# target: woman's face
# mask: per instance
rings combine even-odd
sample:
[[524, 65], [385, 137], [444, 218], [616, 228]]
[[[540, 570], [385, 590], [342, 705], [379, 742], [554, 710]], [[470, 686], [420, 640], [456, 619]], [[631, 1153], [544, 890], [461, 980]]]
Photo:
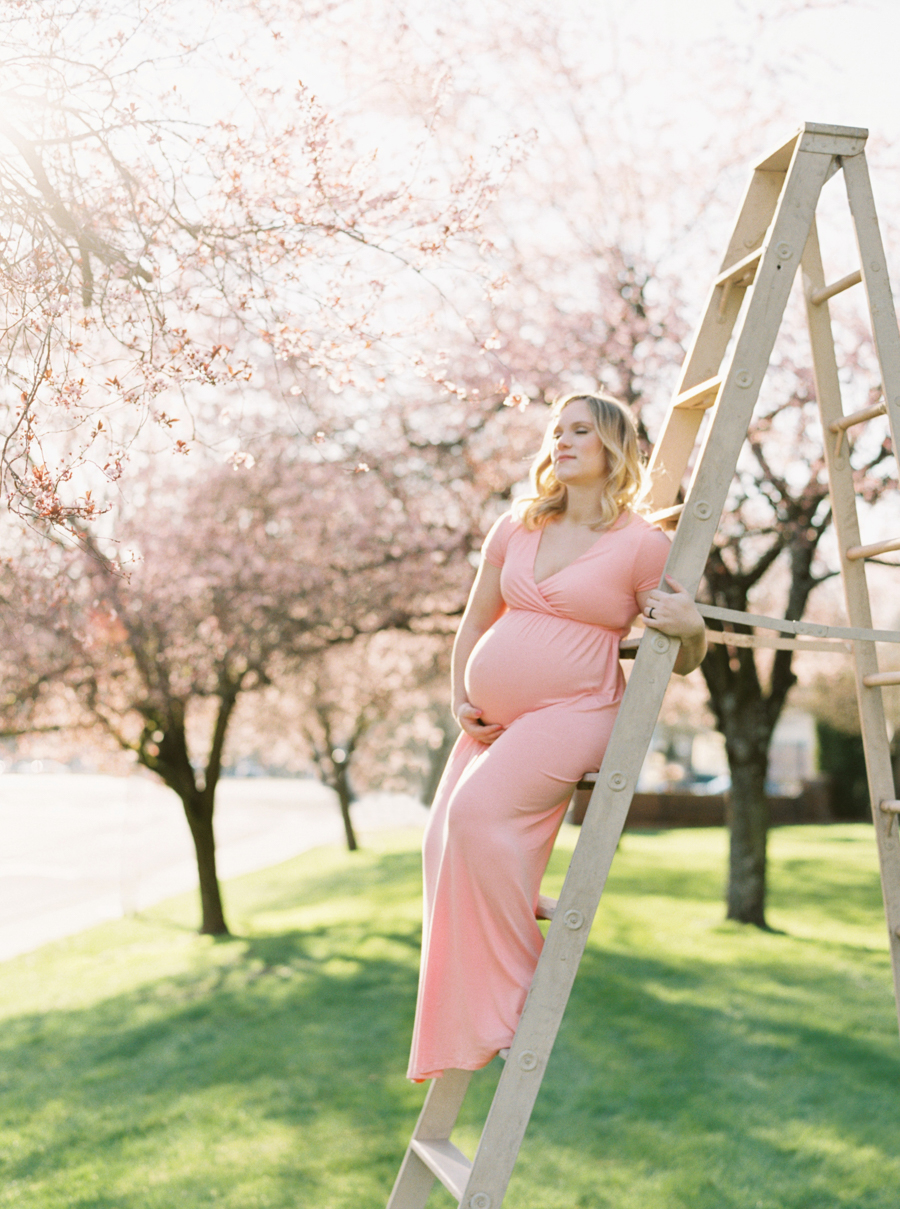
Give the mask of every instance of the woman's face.
[[603, 481], [607, 471], [606, 450], [596, 429], [592, 412], [584, 400], [574, 400], [565, 406], [557, 418], [552, 431], [551, 459], [555, 475], [560, 482], [568, 486], [592, 485]]

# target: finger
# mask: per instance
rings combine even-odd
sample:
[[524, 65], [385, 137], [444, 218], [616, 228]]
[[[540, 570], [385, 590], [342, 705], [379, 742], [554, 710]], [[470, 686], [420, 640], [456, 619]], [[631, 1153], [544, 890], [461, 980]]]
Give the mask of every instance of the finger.
[[490, 745], [497, 741], [502, 733], [504, 728], [491, 728], [489, 731], [483, 728], [479, 728], [478, 732], [472, 736], [479, 742], [486, 745]]

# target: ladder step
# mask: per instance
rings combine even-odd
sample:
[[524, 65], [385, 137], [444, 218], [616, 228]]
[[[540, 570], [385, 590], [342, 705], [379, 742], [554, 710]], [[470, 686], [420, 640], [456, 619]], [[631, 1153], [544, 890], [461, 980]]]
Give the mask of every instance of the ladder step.
[[410, 1144], [410, 1148], [458, 1201], [462, 1199], [472, 1166], [471, 1162], [454, 1144], [447, 1140], [429, 1140], [413, 1139]]
[[583, 774], [576, 786], [576, 790], [593, 790], [598, 777], [597, 773], [590, 772]]
[[863, 682], [866, 687], [874, 687], [900, 685], [900, 671], [893, 671], [889, 672], [874, 673], [862, 676]]
[[862, 280], [861, 270], [857, 270], [833, 283], [811, 293], [810, 302], [814, 305], [819, 305], [823, 302], [853, 286], [859, 284]]
[[723, 287], [719, 305], [719, 319], [724, 319], [733, 287], [745, 288], [753, 283], [762, 254], [762, 247], [746, 256], [721, 272], [715, 281], [715, 285]]
[[683, 512], [684, 503], [656, 511], [646, 516], [648, 523], [664, 528], [671, 528], [675, 526], [671, 522], [677, 522]]
[[847, 640], [836, 638], [779, 637], [767, 634], [747, 634], [706, 629], [707, 643], [752, 649], [763, 649], [809, 651], [844, 654], [852, 654], [852, 648]]
[[696, 410], [705, 410], [714, 406], [718, 397], [722, 382], [721, 377], [715, 376], [679, 394], [672, 405], [675, 409]]
[[880, 803], [880, 809], [887, 814], [900, 814], [900, 800], [885, 800]]
[[717, 286], [727, 283], [738, 285], [752, 284], [763, 250], [760, 248], [746, 256], [721, 272], [714, 281]]
[[619, 658], [633, 660], [636, 656], [641, 640], [640, 638], [628, 638], [620, 641], [619, 646]]
[[847, 559], [853, 561], [873, 557], [883, 553], [900, 550], [900, 538], [896, 538], [885, 541], [861, 546], [854, 546], [847, 549], [846, 554]]
[[538, 920], [552, 920], [557, 906], [557, 900], [547, 896], [539, 895], [535, 915]]
[[881, 415], [887, 414], [887, 404], [883, 401], [877, 404], [847, 415], [836, 421], [829, 426], [830, 432], [837, 433]]

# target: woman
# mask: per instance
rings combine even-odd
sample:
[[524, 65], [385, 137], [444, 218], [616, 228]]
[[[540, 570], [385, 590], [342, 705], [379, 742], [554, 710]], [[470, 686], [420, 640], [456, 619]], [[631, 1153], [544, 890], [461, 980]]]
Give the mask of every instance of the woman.
[[511, 1043], [544, 939], [534, 918], [540, 884], [569, 796], [583, 772], [599, 769], [624, 688], [617, 647], [640, 611], [646, 624], [682, 641], [674, 670], [685, 673], [697, 666], [705, 652], [704, 624], [689, 594], [669, 577], [667, 592], [658, 587], [669, 549], [668, 538], [634, 512], [644, 483], [633, 419], [625, 407], [602, 395], [570, 395], [556, 402], [541, 451], [532, 468], [533, 495], [496, 521], [484, 544], [482, 561], [455, 641], [452, 668], [453, 711], [462, 730], [439, 787], [424, 840], [424, 923], [421, 975], [409, 1075], [415, 1081], [440, 1076], [446, 1068], [479, 1069]]

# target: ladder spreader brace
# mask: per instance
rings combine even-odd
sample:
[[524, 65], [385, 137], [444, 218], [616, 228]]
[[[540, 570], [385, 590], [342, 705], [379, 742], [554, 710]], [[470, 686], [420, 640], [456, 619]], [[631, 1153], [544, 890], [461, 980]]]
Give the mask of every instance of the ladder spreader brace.
[[[878, 670], [876, 643], [900, 641], [900, 632], [873, 630], [864, 561], [900, 547], [900, 539], [862, 545], [845, 433], [850, 428], [887, 413], [896, 457], [900, 424], [900, 338], [865, 157], [866, 130], [809, 123], [754, 169], [721, 268], [715, 278], [650, 464], [654, 520], [679, 519], [665, 571], [696, 594], [798, 267], [802, 272], [818, 402], [825, 440], [825, 451], [849, 622], [847, 628], [786, 621], [700, 606], [706, 617], [740, 625], [745, 631], [724, 636], [736, 645], [792, 644], [802, 649], [843, 649], [852, 652], [887, 920], [896, 1000], [900, 1011], [900, 841], [894, 821], [900, 810], [893, 781], [881, 686], [900, 683], [900, 672]], [[465, 1209], [500, 1209], [617, 846], [680, 644], [649, 629], [640, 641], [631, 675], [585, 817], [558, 903], [542, 899], [538, 914], [553, 921], [472, 1162], [449, 1140], [471, 1077], [469, 1072], [452, 1070], [433, 1081], [386, 1209], [422, 1209], [437, 1178]], [[827, 299], [861, 282], [865, 286], [882, 380], [883, 403], [844, 416]], [[824, 280], [814, 214], [823, 184], [842, 170], [862, 267], [829, 286]], [[682, 503], [677, 503], [705, 412], [712, 415]], [[787, 637], [756, 637], [752, 628], [779, 631]]]

